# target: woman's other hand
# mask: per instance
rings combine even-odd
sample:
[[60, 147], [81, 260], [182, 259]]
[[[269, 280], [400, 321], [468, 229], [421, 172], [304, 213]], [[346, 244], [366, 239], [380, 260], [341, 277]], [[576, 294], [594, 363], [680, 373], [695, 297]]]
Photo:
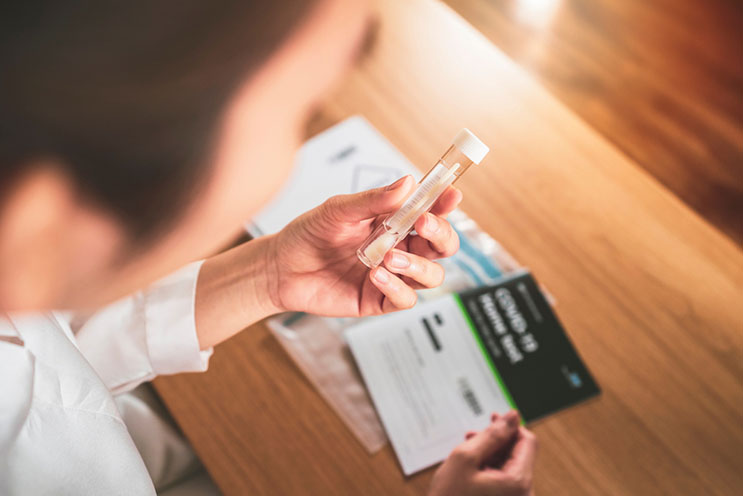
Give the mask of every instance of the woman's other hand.
[[455, 449], [439, 468], [435, 474], [430, 487], [429, 496], [525, 496], [533, 495], [532, 480], [536, 450], [536, 438], [530, 431], [519, 425], [519, 416], [514, 410], [500, 416], [493, 414], [491, 425], [479, 433], [469, 432], [465, 441]]

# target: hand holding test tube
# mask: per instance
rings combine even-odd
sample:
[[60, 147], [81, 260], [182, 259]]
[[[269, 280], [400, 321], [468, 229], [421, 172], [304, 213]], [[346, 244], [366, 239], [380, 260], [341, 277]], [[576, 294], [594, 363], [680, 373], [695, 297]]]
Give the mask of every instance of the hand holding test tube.
[[479, 164], [489, 151], [488, 147], [467, 129], [462, 129], [455, 137], [451, 146], [428, 173], [423, 177], [412, 194], [398, 210], [386, 218], [371, 234], [357, 251], [358, 258], [369, 268], [373, 268], [381, 264], [387, 252], [405, 238], [412, 229], [417, 219], [429, 210], [444, 191], [468, 170], [473, 163]]

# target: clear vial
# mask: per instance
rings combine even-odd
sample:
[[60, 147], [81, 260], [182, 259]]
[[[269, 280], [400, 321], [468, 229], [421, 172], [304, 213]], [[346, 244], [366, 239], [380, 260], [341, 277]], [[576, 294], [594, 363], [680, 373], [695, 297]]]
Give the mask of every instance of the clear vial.
[[429, 210], [444, 191], [468, 170], [472, 164], [479, 164], [490, 149], [467, 129], [462, 129], [456, 136], [448, 150], [420, 181], [415, 190], [400, 208], [384, 220], [371, 234], [357, 251], [358, 258], [369, 268], [373, 268], [381, 264], [387, 252], [395, 246], [409, 234], [418, 218]]

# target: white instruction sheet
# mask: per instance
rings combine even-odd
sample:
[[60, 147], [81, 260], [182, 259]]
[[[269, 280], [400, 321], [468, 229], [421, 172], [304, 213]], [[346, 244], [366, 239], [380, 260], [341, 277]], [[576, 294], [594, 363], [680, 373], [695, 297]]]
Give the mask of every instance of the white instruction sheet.
[[448, 296], [420, 304], [407, 311], [385, 315], [348, 329], [345, 336], [358, 365], [404, 473], [408, 475], [444, 460], [455, 446], [464, 441], [464, 434], [469, 430], [481, 430], [489, 424], [491, 412], [504, 413], [511, 408], [507, 397], [495, 379], [473, 333], [456, 295]]
[[467, 430], [480, 430], [488, 425], [491, 412], [503, 413], [511, 408], [518, 409], [524, 422], [532, 422], [597, 396], [600, 389], [563, 328], [531, 273], [525, 270], [512, 273], [496, 282], [430, 300], [407, 311], [390, 314], [350, 328], [346, 332], [346, 338], [405, 474], [409, 474], [445, 459], [454, 447], [461, 443]]

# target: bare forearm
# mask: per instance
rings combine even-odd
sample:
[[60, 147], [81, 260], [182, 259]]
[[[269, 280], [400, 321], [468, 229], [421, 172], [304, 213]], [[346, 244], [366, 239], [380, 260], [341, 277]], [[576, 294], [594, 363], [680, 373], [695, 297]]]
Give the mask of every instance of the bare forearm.
[[268, 293], [268, 278], [269, 248], [273, 238], [269, 236], [251, 241], [206, 260], [201, 269], [197, 283], [195, 309], [196, 329], [201, 349], [206, 349], [227, 339], [248, 326], [266, 317], [281, 311], [271, 300]]

